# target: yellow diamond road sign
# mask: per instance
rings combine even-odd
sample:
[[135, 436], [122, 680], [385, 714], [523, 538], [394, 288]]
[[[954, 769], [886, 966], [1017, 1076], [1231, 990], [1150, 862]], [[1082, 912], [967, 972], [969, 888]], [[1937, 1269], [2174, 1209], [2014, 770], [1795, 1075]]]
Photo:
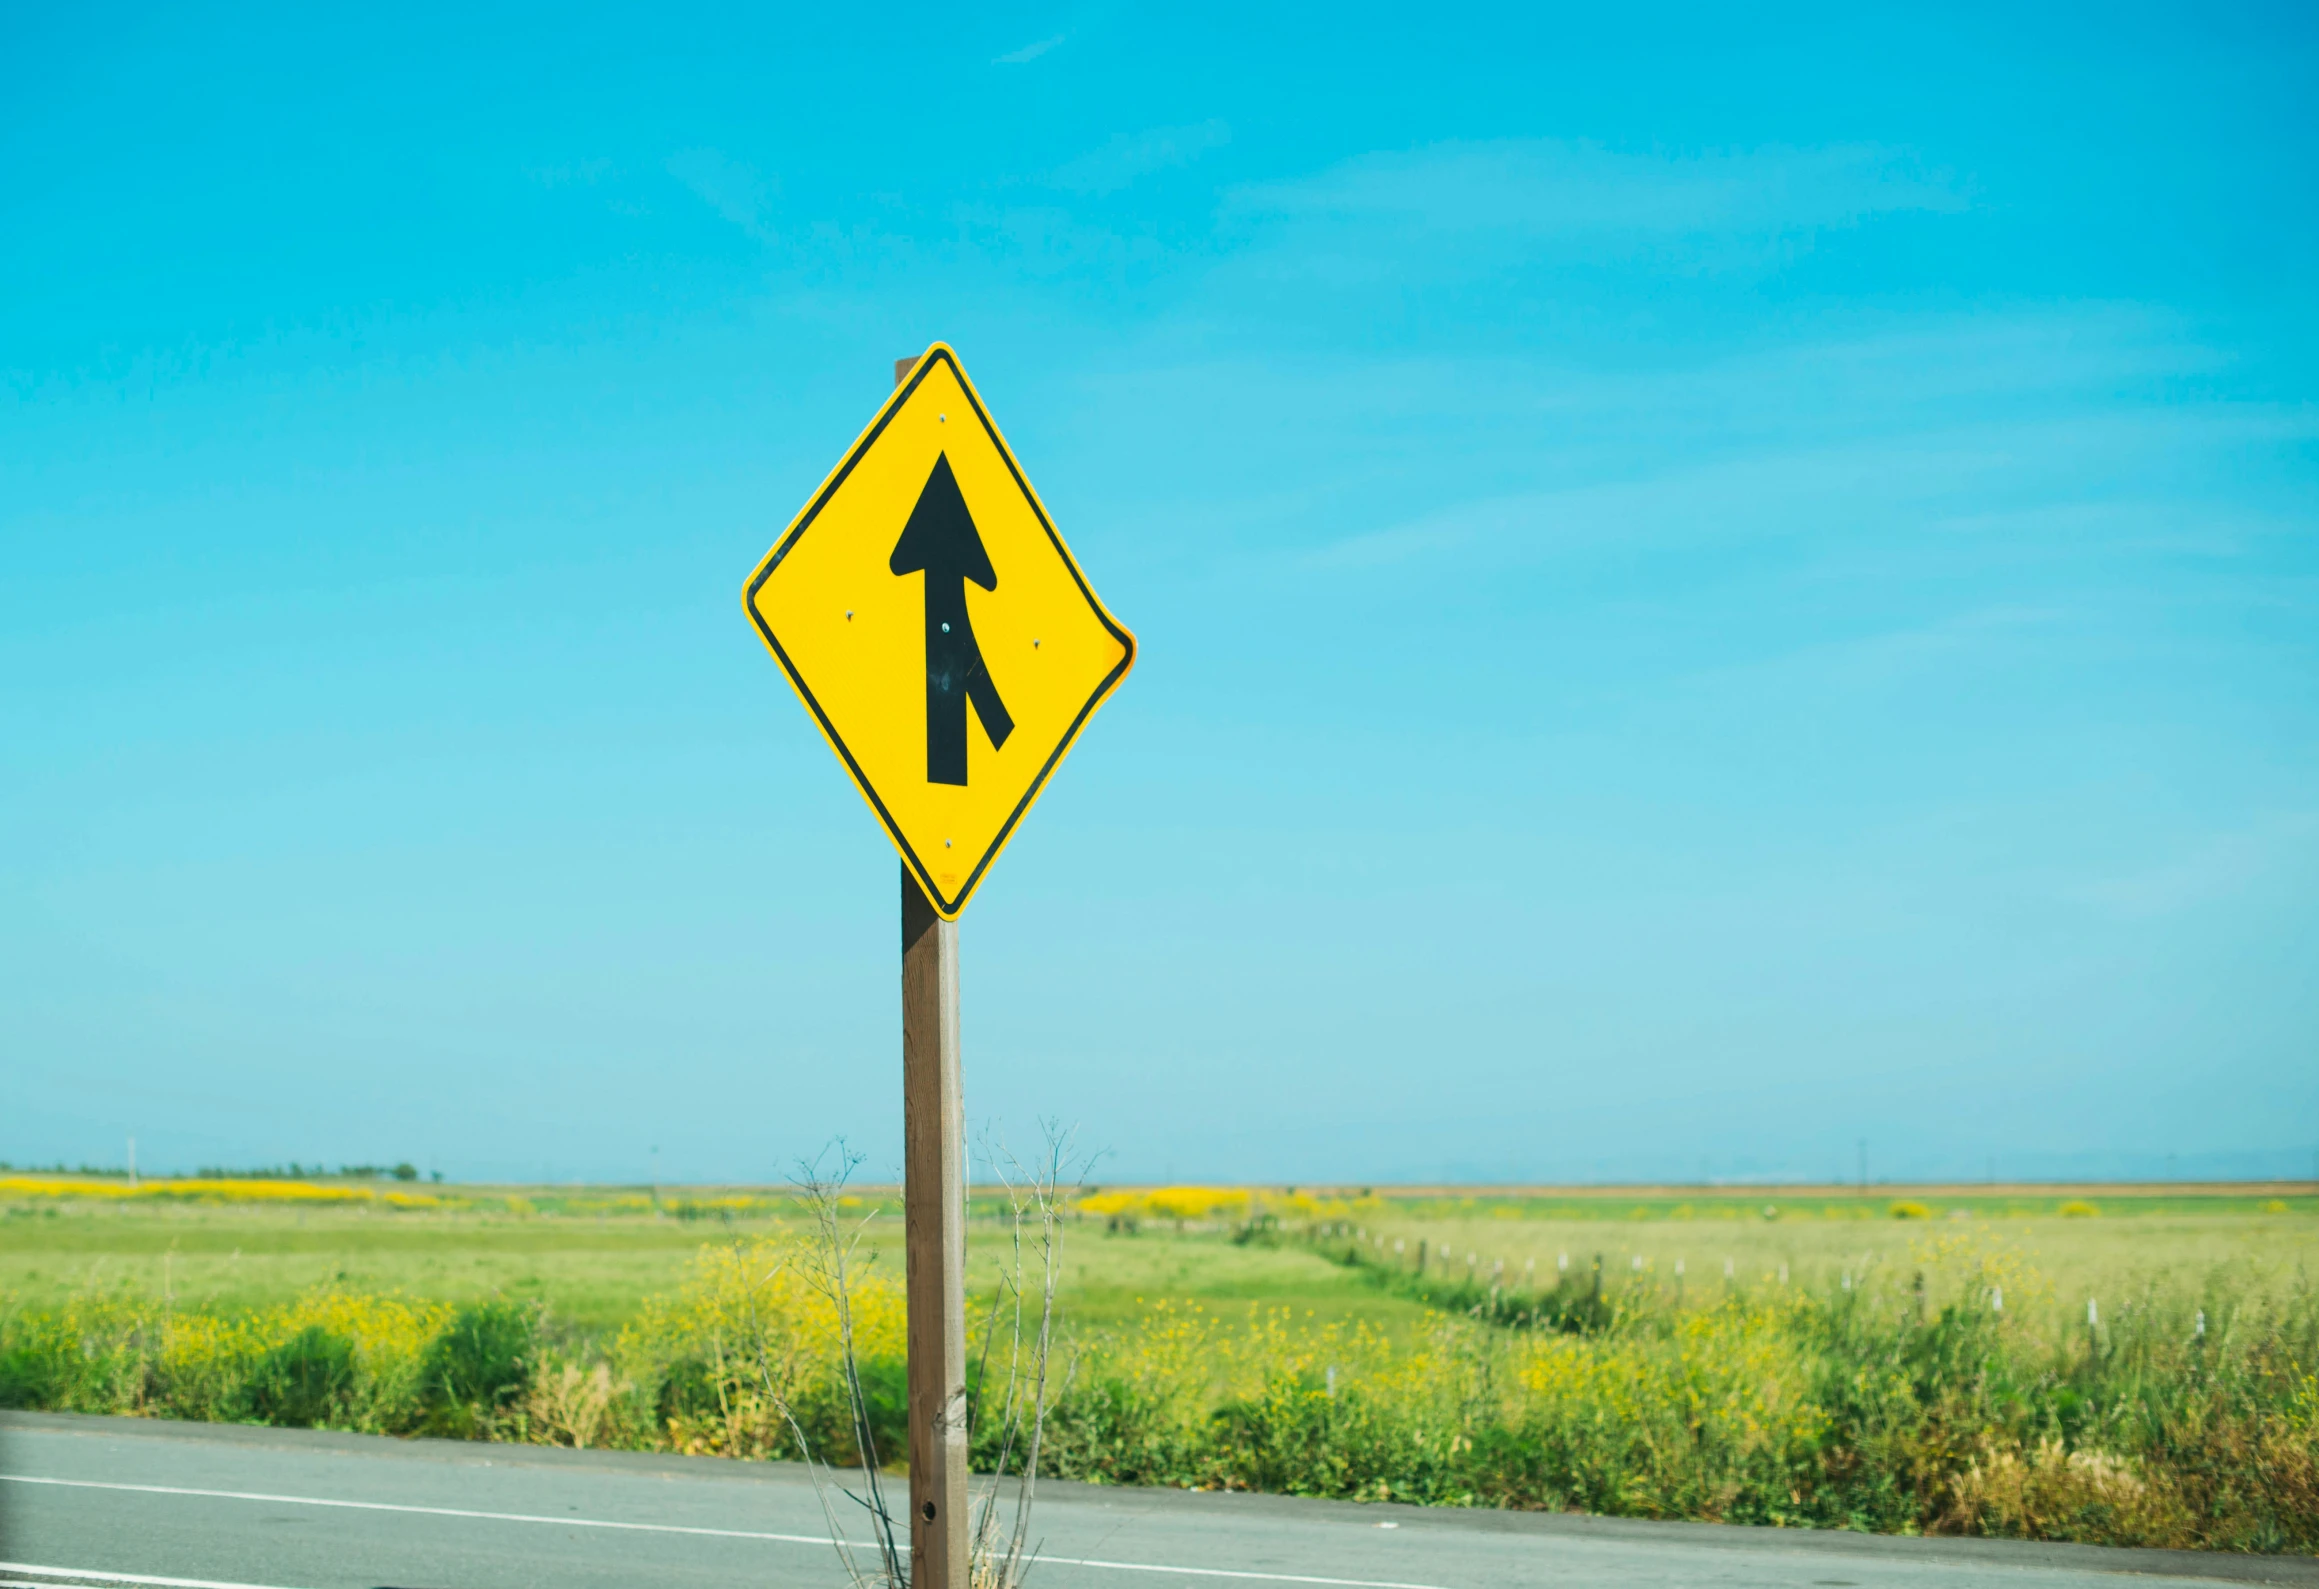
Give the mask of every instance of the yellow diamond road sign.
[[1084, 724], [1132, 666], [1136, 642], [1096, 597], [950, 348], [932, 345], [747, 581], [743, 602], [754, 624], [941, 916], [955, 920]]

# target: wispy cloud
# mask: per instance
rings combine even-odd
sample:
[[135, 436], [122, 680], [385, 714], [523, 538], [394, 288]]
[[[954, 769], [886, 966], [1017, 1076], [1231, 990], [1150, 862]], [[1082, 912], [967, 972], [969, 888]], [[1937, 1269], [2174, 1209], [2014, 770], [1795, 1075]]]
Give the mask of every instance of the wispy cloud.
[[1190, 125], [1156, 128], [1115, 137], [1103, 147], [1068, 162], [1050, 175], [1049, 184], [1066, 191], [1099, 196], [1121, 190], [1145, 175], [1168, 168], [1185, 165], [1230, 142], [1231, 132], [1227, 122], [1214, 118]]
[[696, 148], [678, 152], [667, 160], [666, 169], [725, 218], [761, 242], [773, 241], [765, 218], [773, 186], [747, 163], [732, 159], [714, 148]]
[[[1430, 371], [1328, 372], [1327, 386], [1383, 394], [1411, 385], [1444, 410], [1447, 444], [1487, 455], [1519, 441], [1526, 481], [1495, 469], [1479, 492], [1455, 469], [1439, 470], [1440, 496], [1413, 511], [1375, 507], [1376, 516], [1304, 554], [1311, 566], [1357, 569], [1446, 556], [1465, 566], [1532, 563], [1580, 548], [1676, 546], [1824, 539], [1829, 545], [1918, 543], [1927, 549], [1999, 542], [2063, 557], [2094, 549], [2228, 556], [2309, 528], [2308, 514], [2290, 497], [2263, 502], [2248, 491], [2261, 461], [2319, 437], [2319, 415], [2293, 405], [2121, 399], [2119, 383], [2208, 369], [2214, 352], [2160, 318], [2101, 307], [2039, 315], [1938, 317], [1867, 337], [1784, 345], [1667, 368], [1606, 370], [1491, 360], [1455, 384]], [[1272, 400], [1282, 412], [1301, 413], [1328, 398], [1298, 387]], [[1338, 429], [1378, 424], [1381, 415], [1339, 405], [1326, 421]], [[2241, 486], [2228, 494], [2191, 486], [2229, 470]]]
[[1696, 669], [1691, 676], [1695, 682], [1724, 684], [1731, 695], [1761, 699], [1767, 691], [1794, 699], [1825, 696], [1834, 687], [1880, 690], [1911, 678], [1952, 674], [1963, 664], [2022, 654], [2089, 623], [2089, 615], [2065, 604], [2000, 603], [1944, 612], [1921, 621], [1859, 633], [1833, 634]]
[[[2210, 413], [2153, 411], [2071, 415], [2013, 423], [1949, 425], [1807, 446], [1773, 447], [1688, 466], [1646, 468], [1635, 476], [1464, 500], [1314, 549], [1304, 559], [1316, 568], [1377, 568], [1429, 557], [1499, 567], [1538, 561], [1576, 549], [1615, 545], [1630, 549], [1869, 535], [1886, 547], [1911, 534], [1958, 536], [1982, 522], [1991, 534], [2023, 535], [2034, 526], [2082, 543], [2128, 537], [2144, 547], [2160, 543], [2192, 544], [2182, 526], [2212, 518], [2207, 504], [2175, 504], [2170, 514], [2132, 492], [2145, 483], [2133, 472], [2219, 459], [2240, 448], [2319, 436], [2319, 422], [2270, 411]], [[1957, 512], [1960, 503], [2006, 502], [2005, 514]], [[2229, 528], [2241, 535], [2261, 523], [2234, 513]], [[2088, 482], [2099, 480], [2106, 495], [2088, 499]], [[2212, 534], [2194, 544], [2227, 545]]]
[[1065, 42], [1067, 34], [1058, 34], [993, 58], [993, 64], [1016, 65], [1025, 64], [1038, 58]]
[[1411, 151], [1364, 154], [1304, 180], [1243, 187], [1231, 199], [1241, 210], [1295, 215], [1374, 216], [1445, 230], [1514, 230], [1544, 234], [1661, 234], [1754, 231], [1851, 222], [1883, 210], [1962, 210], [1968, 199], [1954, 178], [1926, 171], [1906, 152], [1867, 143], [1803, 148], [1772, 146], [1750, 151], [1681, 156], [1614, 151], [1592, 143], [1554, 139], [1438, 144]]
[[1515, 252], [1587, 261], [1648, 257], [1694, 266], [1741, 263], [1805, 245], [1817, 230], [1856, 225], [1871, 215], [1905, 211], [1954, 212], [1969, 206], [1968, 187], [1947, 173], [1928, 170], [1905, 150], [1862, 144], [1679, 155], [1617, 151], [1592, 143], [1553, 140], [1448, 143], [1363, 155], [1302, 179], [1245, 186], [1227, 196], [1226, 214], [1252, 224], [1282, 227], [1326, 256], [1330, 241], [1380, 244], [1377, 260], [1451, 242], [1461, 251]]
[[614, 171], [613, 163], [607, 158], [598, 157], [552, 166], [531, 168], [525, 173], [531, 180], [544, 187], [552, 189], [570, 186], [595, 186]]
[[2283, 813], [2238, 830], [2211, 833], [2192, 842], [2181, 854], [2145, 868], [2089, 883], [2073, 891], [2075, 895], [2129, 919], [2151, 919], [2239, 893], [2264, 879], [2299, 871], [2319, 856], [2319, 811]]

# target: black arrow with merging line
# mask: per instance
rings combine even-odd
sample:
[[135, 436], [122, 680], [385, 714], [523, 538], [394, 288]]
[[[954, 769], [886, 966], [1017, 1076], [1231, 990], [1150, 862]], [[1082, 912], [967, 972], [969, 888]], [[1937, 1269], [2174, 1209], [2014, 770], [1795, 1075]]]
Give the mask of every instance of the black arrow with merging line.
[[894, 576], [924, 573], [928, 782], [965, 786], [968, 781], [967, 707], [970, 701], [994, 748], [1003, 747], [1015, 725], [989, 675], [969, 622], [964, 590], [967, 579], [991, 592], [998, 580], [945, 455], [939, 457], [889, 559]]

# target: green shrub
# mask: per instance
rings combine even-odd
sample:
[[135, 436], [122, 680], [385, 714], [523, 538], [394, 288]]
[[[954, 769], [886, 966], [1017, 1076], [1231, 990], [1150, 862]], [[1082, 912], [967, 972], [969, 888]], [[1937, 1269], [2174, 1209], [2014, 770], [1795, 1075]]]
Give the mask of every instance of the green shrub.
[[[2098, 1327], [2009, 1255], [1943, 1236], [1925, 1243], [1919, 1273], [1854, 1272], [1849, 1287], [1694, 1283], [1690, 1300], [1644, 1271], [1578, 1275], [1536, 1291], [1380, 1269], [1374, 1279], [1438, 1310], [1435, 1330], [1418, 1340], [1261, 1309], [1228, 1321], [1193, 1304], [1155, 1303], [1135, 1325], [1070, 1340], [1057, 1359], [1040, 1468], [1065, 1478], [1896, 1532], [1941, 1532], [2254, 1551], [2319, 1551], [2319, 1295], [2251, 1288], [2232, 1272], [2105, 1293]], [[54, 1311], [0, 1310], [0, 1404], [762, 1456], [795, 1456], [795, 1418], [813, 1452], [843, 1464], [855, 1457], [829, 1300], [780, 1265], [780, 1247], [711, 1248], [685, 1292], [651, 1301], [610, 1347], [547, 1337], [537, 1310], [499, 1302], [461, 1308], [329, 1291], [247, 1314], [173, 1311], [126, 1296], [85, 1295]], [[904, 1456], [906, 1391], [899, 1287], [880, 1279], [861, 1287], [852, 1318], [871, 1433], [883, 1460]], [[986, 1398], [971, 1436], [982, 1469], [1024, 1459]], [[974, 1392], [1004, 1402], [995, 1362]]]
[[37, 1409], [61, 1405], [59, 1377], [53, 1363], [34, 1346], [20, 1345], [0, 1353], [0, 1409]]
[[2098, 1332], [1991, 1308], [1985, 1277], [1969, 1274], [1937, 1308], [1914, 1282], [1811, 1293], [1784, 1287], [1742, 1288], [1688, 1310], [1666, 1292], [1624, 1282], [1582, 1323], [1550, 1307], [1494, 1313], [1456, 1287], [1431, 1292], [1446, 1317], [1431, 1344], [1387, 1349], [1253, 1315], [1240, 1331], [1171, 1321], [1090, 1343], [1051, 1424], [1042, 1467], [1081, 1479], [1908, 1533], [1951, 1532], [2120, 1544], [2306, 1552], [2319, 1550], [2319, 1312], [2309, 1291], [2257, 1307], [2217, 1282], [2202, 1295], [2152, 1292], [2122, 1303]]
[[357, 1374], [355, 1343], [318, 1325], [311, 1325], [261, 1356], [250, 1373], [246, 1388], [248, 1411], [257, 1422], [290, 1427], [324, 1426], [343, 1420], [354, 1391]]
[[461, 1307], [450, 1323], [428, 1346], [421, 1365], [421, 1395], [428, 1432], [472, 1439], [487, 1429], [491, 1419], [504, 1411], [530, 1381], [537, 1363], [537, 1308], [503, 1301], [490, 1301]]

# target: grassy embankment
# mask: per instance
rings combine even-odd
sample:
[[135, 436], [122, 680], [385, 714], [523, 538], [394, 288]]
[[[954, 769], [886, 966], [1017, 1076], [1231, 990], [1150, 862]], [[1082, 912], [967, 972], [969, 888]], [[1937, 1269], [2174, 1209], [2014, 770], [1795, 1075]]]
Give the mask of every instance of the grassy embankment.
[[[1896, 1530], [1931, 1529], [2261, 1549], [2319, 1548], [2314, 1311], [2303, 1273], [2319, 1235], [2312, 1199], [2274, 1192], [2239, 1198], [2103, 1196], [2096, 1215], [2064, 1217], [2074, 1198], [2026, 1191], [1934, 1198], [1850, 1195], [1267, 1199], [1285, 1226], [1246, 1225], [1246, 1199], [1113, 1196], [1073, 1232], [1066, 1301], [1075, 1329], [1048, 1465], [1080, 1477]], [[831, 1387], [828, 1311], [789, 1272], [764, 1284], [786, 1239], [781, 1198], [696, 1199], [714, 1223], [655, 1217], [641, 1198], [463, 1195], [408, 1209], [22, 1198], [0, 1224], [0, 1396], [18, 1403], [773, 1455], [794, 1444], [762, 1393], [770, 1378], [826, 1450], [848, 1445]], [[888, 1449], [899, 1449], [899, 1312], [890, 1246], [862, 1289], [865, 1373]], [[698, 1253], [728, 1218], [756, 1251]], [[1486, 1318], [1557, 1317], [1574, 1330], [1492, 1326]], [[1573, 1276], [1543, 1311], [1555, 1259], [1568, 1252]], [[996, 1226], [974, 1244], [979, 1282], [989, 1282]]]

